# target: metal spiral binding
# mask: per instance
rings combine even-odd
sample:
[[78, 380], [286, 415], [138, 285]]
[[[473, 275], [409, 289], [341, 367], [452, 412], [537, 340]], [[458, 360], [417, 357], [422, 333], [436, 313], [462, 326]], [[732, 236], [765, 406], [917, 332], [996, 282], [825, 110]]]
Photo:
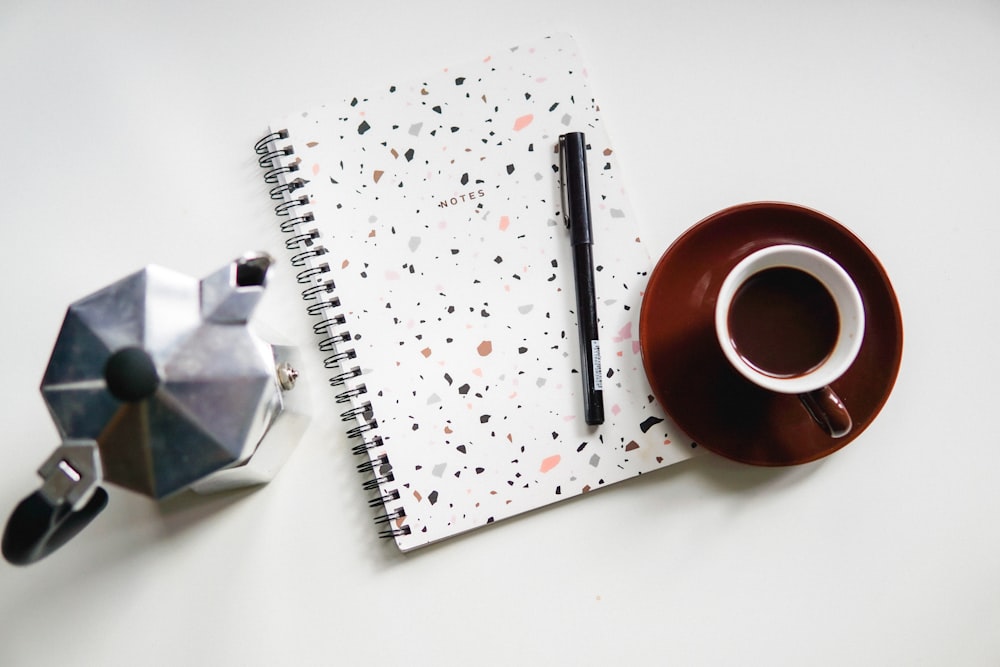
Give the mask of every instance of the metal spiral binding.
[[325, 309], [335, 309], [340, 307], [341, 305], [339, 298], [335, 296], [328, 300], [310, 305], [307, 309], [308, 315], [320, 315]]
[[351, 389], [336, 395], [335, 399], [338, 404], [348, 403], [352, 402], [354, 398], [363, 395], [367, 393], [367, 386], [363, 383]]
[[318, 239], [320, 235], [317, 229], [312, 229], [307, 232], [294, 236], [286, 240], [285, 245], [287, 250], [294, 250], [312, 246], [316, 239]]
[[327, 379], [331, 387], [341, 388], [335, 395], [336, 404], [353, 406], [341, 413], [341, 420], [356, 424], [347, 430], [348, 437], [360, 441], [352, 447], [352, 453], [365, 459], [356, 469], [367, 477], [362, 486], [367, 491], [379, 493], [369, 501], [370, 507], [384, 509], [375, 519], [375, 523], [384, 527], [379, 532], [380, 537], [389, 538], [409, 534], [412, 528], [404, 523], [407, 514], [402, 506], [390, 507], [392, 503], [401, 500], [400, 491], [385, 486], [394, 481], [391, 462], [383, 449], [383, 439], [377, 434], [378, 424], [371, 403], [362, 399], [368, 392], [366, 384], [351, 382], [363, 374], [358, 366], [349, 367], [344, 364], [356, 358], [356, 351], [350, 344], [354, 337], [346, 328], [346, 317], [340, 312], [341, 301], [334, 293], [335, 282], [325, 275], [331, 271], [329, 265], [317, 260], [328, 253], [319, 230], [308, 225], [315, 221], [308, 194], [299, 193], [308, 187], [309, 180], [287, 176], [299, 171], [298, 159], [284, 160], [295, 154], [288, 131], [279, 130], [262, 137], [254, 146], [260, 168], [266, 170], [262, 178], [269, 186], [269, 196], [278, 203], [273, 208], [282, 232], [289, 235], [285, 240], [292, 266], [300, 270], [295, 275], [296, 282], [303, 286], [301, 294], [303, 301], [308, 302], [307, 313], [317, 318], [313, 325], [314, 334], [321, 337], [317, 343], [318, 350], [327, 354], [323, 361], [324, 368], [337, 371]]
[[282, 232], [288, 233], [292, 231], [295, 225], [302, 223], [313, 222], [314, 218], [313, 214], [308, 212], [300, 216], [291, 218], [280, 223], [280, 228]]
[[265, 173], [264, 178], [265, 182], [269, 184], [274, 184], [278, 183], [280, 174], [285, 173], [289, 173], [298, 171], [299, 165], [295, 164], [288, 165], [271, 169]]

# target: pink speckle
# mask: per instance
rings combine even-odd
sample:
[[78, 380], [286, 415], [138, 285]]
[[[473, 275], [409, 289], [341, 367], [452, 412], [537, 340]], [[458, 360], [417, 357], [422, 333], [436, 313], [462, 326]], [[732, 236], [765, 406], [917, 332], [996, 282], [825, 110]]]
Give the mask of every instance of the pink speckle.
[[530, 125], [533, 120], [533, 114], [526, 114], [516, 119], [513, 128], [514, 131], [519, 131]]
[[559, 454], [555, 454], [544, 459], [541, 464], [540, 472], [544, 473], [548, 472], [560, 463], [561, 457]]
[[391, 270], [387, 270], [385, 273], [385, 280], [399, 280], [400, 276], [398, 272]]
[[476, 368], [471, 371], [471, 372], [478, 377], [483, 377], [483, 372], [481, 368]]
[[621, 413], [621, 408], [618, 404], [614, 404], [611, 409], [612, 414], [616, 416]]
[[509, 228], [510, 224], [510, 220], [508, 216], [500, 216], [499, 228], [501, 231], [505, 231]]
[[640, 341], [637, 340], [632, 342], [632, 350], [633, 354], [639, 354], [640, 352], [641, 347], [640, 345]]
[[312, 167], [312, 173], [314, 176], [318, 174], [320, 170], [320, 168], [319, 164], [314, 164]]
[[632, 322], [630, 321], [623, 327], [618, 332], [617, 336], [613, 337], [614, 342], [618, 343], [623, 341], [632, 339], [633, 336], [632, 331]]

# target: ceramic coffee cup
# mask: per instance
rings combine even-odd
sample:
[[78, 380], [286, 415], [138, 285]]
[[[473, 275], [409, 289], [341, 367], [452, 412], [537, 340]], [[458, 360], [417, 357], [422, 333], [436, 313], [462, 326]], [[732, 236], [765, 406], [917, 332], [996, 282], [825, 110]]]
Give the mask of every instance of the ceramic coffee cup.
[[769, 391], [797, 395], [818, 425], [835, 439], [850, 433], [852, 421], [847, 407], [830, 385], [848, 370], [861, 347], [865, 326], [864, 308], [858, 288], [848, 273], [830, 257], [812, 248], [801, 245], [782, 244], [766, 247], [747, 256], [732, 269], [722, 283], [715, 310], [715, 325], [718, 342], [728, 362], [747, 380]]

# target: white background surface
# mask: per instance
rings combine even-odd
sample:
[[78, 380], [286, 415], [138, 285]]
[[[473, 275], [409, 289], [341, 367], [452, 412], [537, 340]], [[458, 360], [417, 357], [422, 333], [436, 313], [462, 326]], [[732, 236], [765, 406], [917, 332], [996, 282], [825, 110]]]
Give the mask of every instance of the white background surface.
[[[3, 382], [0, 386], [0, 514], [37, 487], [36, 468], [59, 442], [37, 389], [67, 305], [150, 262], [202, 276], [248, 249], [282, 250], [251, 148], [270, 119], [564, 30], [579, 40], [649, 246], [656, 256], [684, 229], [718, 208], [749, 200], [782, 199], [818, 208], [848, 225], [881, 257], [899, 295], [906, 334], [902, 371], [885, 411], [857, 441], [823, 462], [779, 471], [746, 467], [709, 456], [408, 555], [376, 538], [339, 421], [328, 407], [275, 481], [258, 491], [156, 503], [114, 487], [109, 508], [81, 536], [46, 561], [22, 570], [0, 562], [0, 665], [552, 664], [815, 665], [995, 665], [1000, 663], [1000, 444], [996, 429], [1000, 148], [1000, 3], [984, 0], [548, 2], [514, 0], [482, 6], [469, 2], [57, 2], [8, 0], [0, 8], [0, 186]], [[274, 327], [302, 335], [299, 313], [273, 296], [264, 311]]]

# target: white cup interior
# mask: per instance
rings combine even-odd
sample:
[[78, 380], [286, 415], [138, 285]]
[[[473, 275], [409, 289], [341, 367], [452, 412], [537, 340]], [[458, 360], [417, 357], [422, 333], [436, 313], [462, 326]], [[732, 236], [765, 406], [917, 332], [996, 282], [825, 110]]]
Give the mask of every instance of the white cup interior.
[[[751, 254], [739, 262], [725, 278], [719, 293], [715, 314], [715, 324], [719, 345], [731, 365], [747, 379], [768, 390], [789, 394], [806, 393], [830, 384], [846, 372], [856, 357], [862, 342], [865, 324], [864, 307], [857, 286], [843, 268], [828, 256], [812, 248], [798, 245], [786, 244], [767, 247]], [[790, 377], [780, 377], [762, 372], [746, 361], [735, 348], [729, 328], [729, 311], [738, 290], [750, 277], [765, 270], [780, 267], [795, 268], [811, 275], [823, 284], [832, 296], [839, 315], [840, 327], [833, 349], [825, 361], [807, 373]]]

